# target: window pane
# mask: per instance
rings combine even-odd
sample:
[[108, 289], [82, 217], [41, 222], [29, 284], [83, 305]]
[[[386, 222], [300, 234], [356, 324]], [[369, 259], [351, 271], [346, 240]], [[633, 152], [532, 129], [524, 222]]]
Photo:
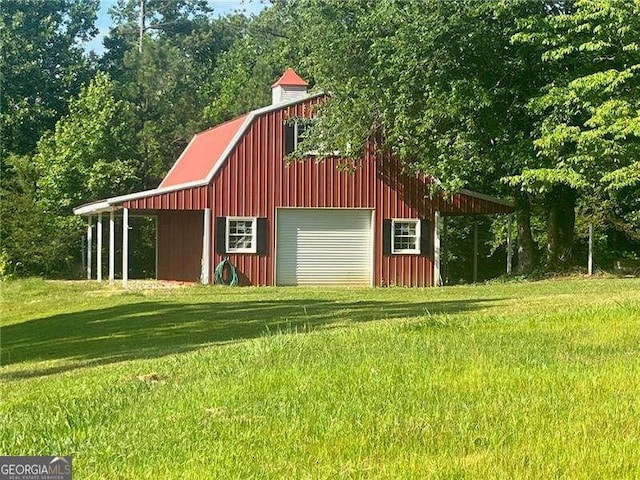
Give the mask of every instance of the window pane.
[[393, 248], [395, 252], [418, 251], [418, 221], [409, 220], [407, 221], [394, 221], [393, 236], [394, 234], [393, 243]]
[[253, 220], [229, 220], [228, 239], [229, 250], [239, 250], [252, 249], [253, 245]]

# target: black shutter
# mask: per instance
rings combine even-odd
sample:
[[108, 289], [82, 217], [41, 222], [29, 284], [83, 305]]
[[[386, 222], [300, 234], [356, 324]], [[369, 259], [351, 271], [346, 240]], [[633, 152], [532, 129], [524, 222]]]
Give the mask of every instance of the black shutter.
[[425, 256], [429, 256], [431, 248], [431, 222], [426, 219], [421, 219], [420, 226], [421, 224], [420, 243], [420, 255]]
[[216, 253], [223, 255], [226, 253], [226, 217], [217, 217], [215, 227], [215, 247]]
[[257, 242], [256, 253], [260, 255], [267, 255], [268, 237], [268, 227], [267, 218], [257, 218]]
[[391, 255], [392, 251], [392, 219], [384, 219], [383, 222], [383, 232], [382, 230], [383, 238], [382, 244], [383, 246], [383, 255], [387, 256]]
[[284, 156], [291, 154], [295, 149], [295, 124], [292, 122], [285, 122], [284, 127]]

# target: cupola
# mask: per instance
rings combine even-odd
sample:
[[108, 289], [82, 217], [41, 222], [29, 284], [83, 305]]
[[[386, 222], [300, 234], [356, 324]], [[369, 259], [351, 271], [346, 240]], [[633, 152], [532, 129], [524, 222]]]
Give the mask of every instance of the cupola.
[[303, 98], [307, 95], [307, 91], [308, 83], [304, 80], [291, 68], [287, 68], [283, 75], [272, 85], [272, 104], [276, 104]]

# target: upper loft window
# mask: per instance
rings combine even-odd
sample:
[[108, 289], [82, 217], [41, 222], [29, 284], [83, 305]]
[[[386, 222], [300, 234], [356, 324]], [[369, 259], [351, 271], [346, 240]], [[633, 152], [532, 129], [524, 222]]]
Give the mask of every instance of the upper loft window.
[[286, 121], [284, 125], [284, 155], [286, 156], [292, 153], [297, 149], [299, 144], [304, 140], [306, 131], [313, 125], [314, 120], [300, 118], [298, 119]]
[[394, 219], [392, 222], [392, 254], [420, 254], [420, 234], [421, 236], [420, 220], [416, 219]]

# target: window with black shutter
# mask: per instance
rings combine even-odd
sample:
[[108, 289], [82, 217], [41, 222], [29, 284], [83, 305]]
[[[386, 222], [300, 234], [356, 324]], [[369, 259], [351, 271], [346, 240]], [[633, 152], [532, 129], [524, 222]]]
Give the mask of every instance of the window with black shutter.
[[237, 253], [252, 253], [265, 254], [267, 251], [267, 219], [254, 217], [218, 217], [216, 220], [216, 251], [218, 254]]
[[428, 222], [418, 219], [387, 219], [383, 221], [383, 255], [409, 254], [427, 254], [428, 250]]

